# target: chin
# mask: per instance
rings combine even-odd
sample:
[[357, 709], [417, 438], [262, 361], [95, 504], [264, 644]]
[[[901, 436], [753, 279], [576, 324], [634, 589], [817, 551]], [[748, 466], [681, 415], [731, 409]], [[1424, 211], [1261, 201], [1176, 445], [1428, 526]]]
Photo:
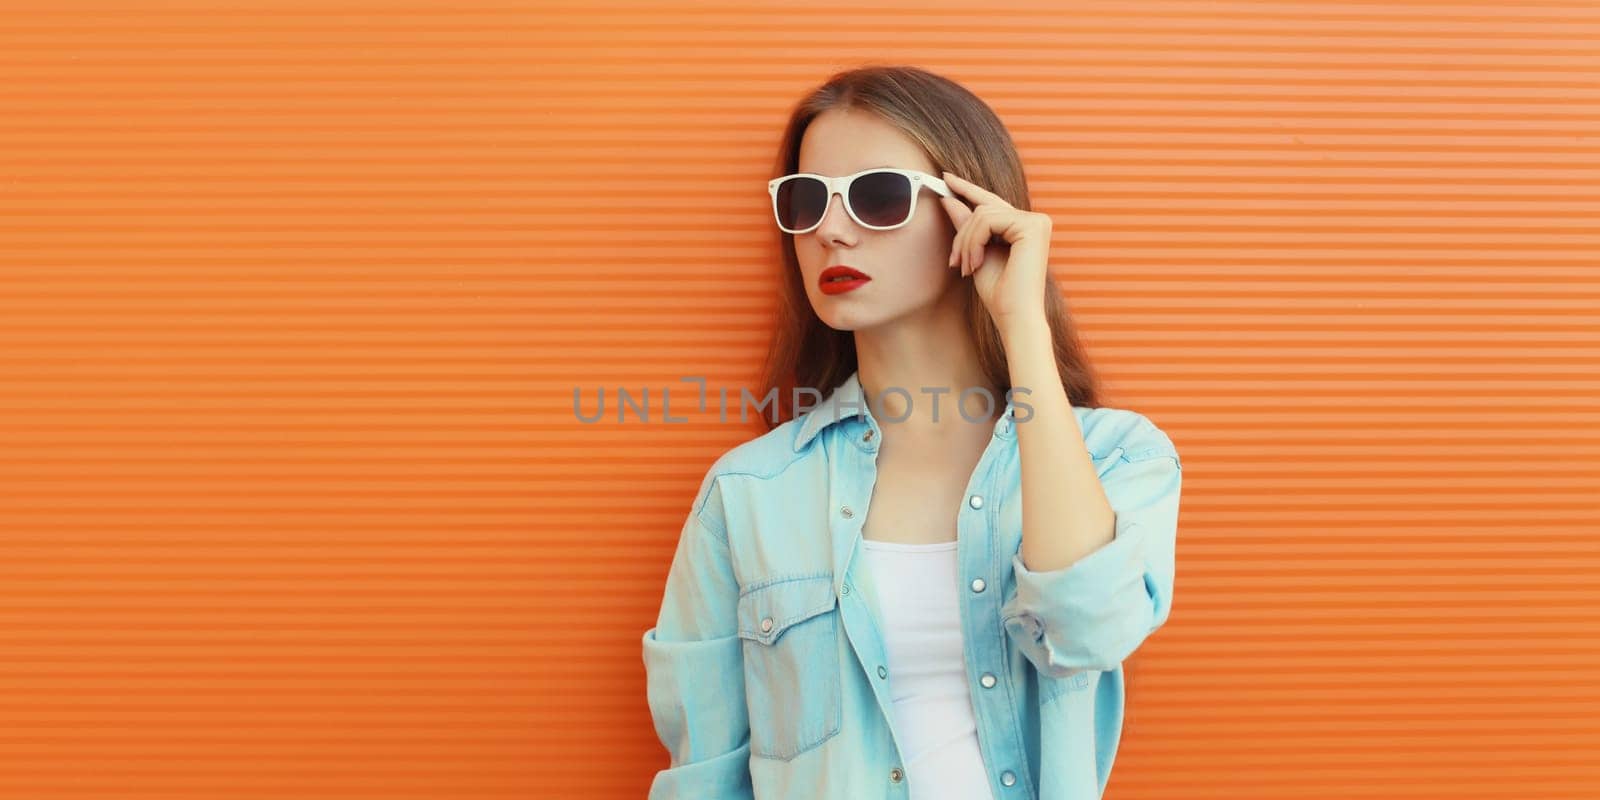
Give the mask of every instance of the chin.
[[844, 312], [836, 307], [830, 307], [831, 298], [824, 295], [812, 304], [812, 308], [818, 319], [831, 329], [842, 331], [852, 331], [864, 326], [859, 312]]
[[829, 309], [824, 306], [818, 317], [826, 325], [834, 330], [852, 332], [873, 328], [886, 322], [892, 317], [877, 311], [867, 311], [863, 309], [853, 309], [842, 312], [838, 308]]
[[861, 326], [839, 319], [835, 315], [823, 314], [818, 314], [818, 318], [828, 327], [837, 331], [848, 332], [852, 332]]

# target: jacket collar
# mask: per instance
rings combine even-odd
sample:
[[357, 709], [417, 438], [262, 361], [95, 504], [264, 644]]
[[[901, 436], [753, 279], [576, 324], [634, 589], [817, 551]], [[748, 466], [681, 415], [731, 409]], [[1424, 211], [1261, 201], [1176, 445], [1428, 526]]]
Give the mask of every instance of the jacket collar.
[[870, 412], [866, 409], [858, 370], [852, 372], [843, 383], [833, 389], [821, 403], [810, 410], [802, 416], [794, 444], [795, 452], [803, 450], [823, 430], [831, 425], [856, 416], [862, 416], [871, 421]]
[[[794, 450], [798, 452], [803, 450], [824, 430], [830, 426], [858, 416], [862, 417], [874, 431], [879, 431], [879, 424], [867, 408], [857, 370], [852, 372], [845, 381], [831, 391], [821, 403], [800, 417], [800, 425], [794, 441]], [[994, 432], [1002, 436], [1011, 436], [1015, 410], [1014, 403], [1007, 400], [1005, 411], [995, 423]], [[947, 394], [941, 397], [941, 402], [948, 403], [954, 399], [952, 395]], [[928, 399], [929, 395], [923, 395], [921, 399]]]

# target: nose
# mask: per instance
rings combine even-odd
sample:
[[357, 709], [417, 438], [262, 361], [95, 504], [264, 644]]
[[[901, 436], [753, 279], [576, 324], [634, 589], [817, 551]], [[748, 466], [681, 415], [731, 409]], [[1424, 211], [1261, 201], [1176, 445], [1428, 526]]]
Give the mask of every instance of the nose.
[[823, 218], [814, 232], [819, 238], [830, 240], [838, 239], [840, 235], [847, 232], [855, 226], [854, 221], [850, 216], [844, 206], [844, 198], [842, 193], [836, 192], [829, 196], [828, 204], [825, 208]]

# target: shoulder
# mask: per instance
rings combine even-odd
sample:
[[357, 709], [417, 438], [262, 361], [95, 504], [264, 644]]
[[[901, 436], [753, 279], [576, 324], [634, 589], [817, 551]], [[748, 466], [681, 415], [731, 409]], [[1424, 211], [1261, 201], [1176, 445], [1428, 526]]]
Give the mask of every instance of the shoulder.
[[703, 477], [693, 505], [693, 513], [702, 515], [708, 504], [714, 503], [719, 479], [741, 477], [761, 480], [777, 476], [799, 461], [813, 455], [811, 449], [796, 453], [793, 445], [801, 419], [791, 419], [760, 435], [740, 443], [723, 452], [710, 466]]
[[1158, 456], [1166, 456], [1178, 460], [1177, 449], [1170, 436], [1145, 415], [1134, 410], [1107, 406], [1090, 408], [1074, 406], [1087, 448], [1094, 458], [1108, 457], [1115, 453], [1125, 460], [1135, 461]]

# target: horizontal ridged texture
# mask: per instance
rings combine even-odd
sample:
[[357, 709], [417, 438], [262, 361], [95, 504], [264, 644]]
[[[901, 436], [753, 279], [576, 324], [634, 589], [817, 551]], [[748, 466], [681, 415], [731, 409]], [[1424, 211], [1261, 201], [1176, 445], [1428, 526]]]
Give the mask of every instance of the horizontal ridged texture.
[[[666, 759], [648, 718], [638, 637], [653, 621], [680, 524], [707, 465], [761, 426], [717, 417], [717, 390], [752, 387], [773, 311], [776, 263], [764, 184], [786, 109], [823, 75], [864, 60], [923, 65], [964, 82], [1000, 112], [1022, 149], [1036, 208], [1055, 219], [1054, 267], [1115, 404], [1146, 412], [1178, 442], [1187, 471], [1174, 615], [1129, 664], [1131, 700], [1111, 798], [1592, 798], [1600, 794], [1600, 503], [1600, 182], [1600, 7], [1593, 3], [959, 3], [918, 1], [828, 6], [624, 3], [466, 5], [284, 2], [246, 11], [196, 2], [13, 7], [0, 25], [0, 260], [0, 722], [0, 798], [636, 798]], [[649, 389], [650, 422], [577, 422], [573, 388], [587, 392]], [[704, 377], [712, 401], [703, 412], [686, 377]]]

